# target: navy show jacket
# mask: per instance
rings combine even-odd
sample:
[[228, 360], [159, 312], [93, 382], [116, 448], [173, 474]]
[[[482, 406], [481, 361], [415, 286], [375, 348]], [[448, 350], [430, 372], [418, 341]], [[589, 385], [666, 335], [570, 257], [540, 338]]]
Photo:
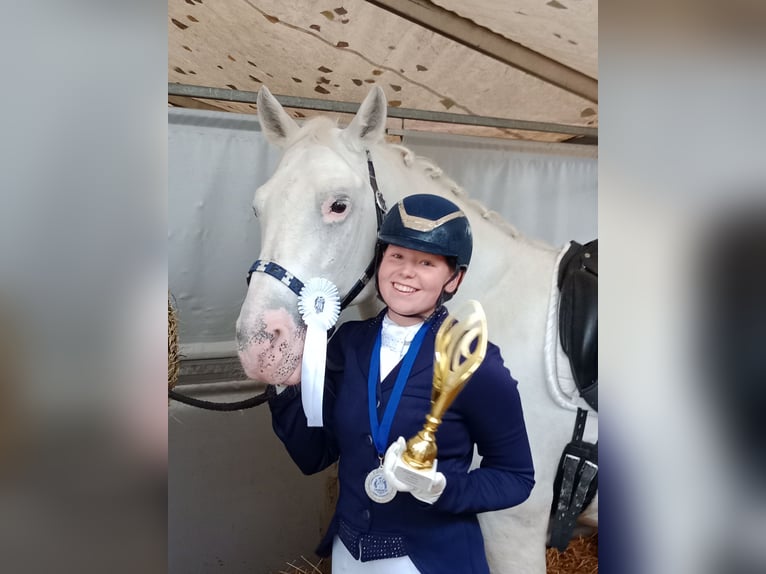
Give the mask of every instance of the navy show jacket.
[[[301, 404], [299, 386], [290, 387], [269, 401], [273, 428], [300, 469], [306, 474], [317, 473], [339, 460], [338, 468], [340, 491], [334, 517], [317, 551], [320, 556], [328, 556], [340, 521], [360, 534], [402, 535], [407, 554], [422, 574], [467, 573], [489, 573], [482, 536], [476, 514], [515, 506], [527, 499], [534, 484], [534, 469], [517, 384], [505, 366], [498, 347], [489, 342], [485, 359], [446, 412], [436, 434], [438, 470], [446, 476], [446, 489], [433, 505], [421, 502], [408, 493], [400, 493], [388, 504], [374, 503], [364, 492], [366, 474], [381, 464], [370, 431], [367, 382], [372, 350], [385, 310], [373, 319], [343, 323], [329, 343], [323, 408], [324, 428], [308, 428]], [[401, 436], [408, 440], [420, 430], [430, 409], [435, 335], [447, 312], [442, 307], [436, 314], [420, 348], [394, 417], [387, 445]], [[377, 387], [378, 420], [381, 420], [401, 365], [401, 361]], [[480, 467], [469, 472], [475, 443], [482, 458]]]

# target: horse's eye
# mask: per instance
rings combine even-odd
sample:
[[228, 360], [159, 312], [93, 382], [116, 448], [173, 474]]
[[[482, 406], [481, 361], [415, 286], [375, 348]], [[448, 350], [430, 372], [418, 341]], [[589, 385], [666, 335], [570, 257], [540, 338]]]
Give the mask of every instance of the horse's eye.
[[347, 208], [346, 204], [340, 201], [337, 201], [333, 202], [330, 208], [331, 212], [335, 213], [340, 214], [344, 213]]

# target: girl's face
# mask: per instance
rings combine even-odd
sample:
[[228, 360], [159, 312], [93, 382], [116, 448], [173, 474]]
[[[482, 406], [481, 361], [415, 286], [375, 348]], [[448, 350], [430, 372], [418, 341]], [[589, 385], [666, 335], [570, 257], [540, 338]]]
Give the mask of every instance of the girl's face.
[[457, 288], [462, 272], [450, 281], [453, 272], [445, 257], [389, 244], [384, 253], [378, 271], [378, 284], [381, 296], [388, 307], [388, 317], [396, 323], [403, 326], [412, 325], [420, 322], [434, 311], [443, 288], [451, 294]]

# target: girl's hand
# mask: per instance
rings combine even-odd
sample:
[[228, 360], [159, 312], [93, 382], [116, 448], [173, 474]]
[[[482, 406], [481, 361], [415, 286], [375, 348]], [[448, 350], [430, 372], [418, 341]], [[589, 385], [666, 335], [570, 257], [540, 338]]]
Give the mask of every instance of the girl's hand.
[[383, 467], [387, 482], [399, 492], [409, 492], [420, 501], [432, 504], [440, 497], [446, 486], [446, 479], [443, 473], [437, 472], [438, 460], [434, 460], [433, 468], [426, 470], [417, 470], [404, 463], [401, 458], [406, 449], [406, 440], [401, 436], [389, 446], [385, 455]]

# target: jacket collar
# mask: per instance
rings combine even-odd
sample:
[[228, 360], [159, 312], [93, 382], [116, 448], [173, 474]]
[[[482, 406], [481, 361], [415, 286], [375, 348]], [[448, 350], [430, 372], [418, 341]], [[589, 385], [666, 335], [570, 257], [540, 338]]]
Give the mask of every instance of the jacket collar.
[[[415, 376], [425, 370], [432, 370], [433, 366], [435, 335], [448, 313], [446, 308], [442, 304], [429, 319], [429, 331], [423, 341], [409, 377]], [[388, 308], [384, 308], [379, 314], [368, 322], [368, 327], [363, 338], [356, 347], [357, 360], [365, 381], [368, 376], [371, 356], [375, 341]], [[401, 362], [392, 370], [384, 380], [382, 386], [386, 388], [393, 385], [401, 367]]]

